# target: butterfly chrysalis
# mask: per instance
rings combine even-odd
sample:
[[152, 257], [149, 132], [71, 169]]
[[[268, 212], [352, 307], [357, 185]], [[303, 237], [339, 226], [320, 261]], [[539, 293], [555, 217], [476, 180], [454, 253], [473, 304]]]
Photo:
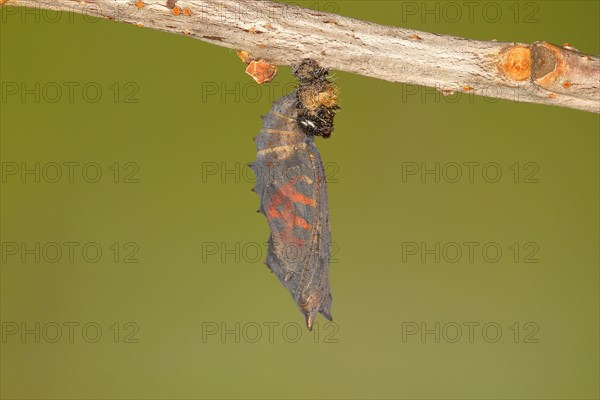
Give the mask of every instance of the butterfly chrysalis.
[[[315, 62], [305, 69], [305, 61], [293, 70], [300, 79], [300, 86], [298, 90], [277, 100], [270, 111], [263, 119], [263, 126], [255, 141], [258, 152], [256, 161], [250, 165], [257, 177], [254, 190], [260, 198], [260, 212], [266, 215], [270, 230], [266, 264], [288, 290], [304, 315], [308, 328], [312, 329], [316, 314], [320, 313], [330, 320], [332, 298], [329, 285], [330, 231], [327, 191], [324, 170], [320, 155], [314, 143], [314, 135], [329, 136], [333, 127], [333, 110], [337, 103], [337, 91], [335, 102], [327, 105], [321, 100], [315, 100], [321, 90], [330, 90], [325, 97], [333, 93], [327, 86], [326, 71], [320, 69], [320, 77], [315, 79]], [[300, 74], [310, 74], [312, 70], [313, 76], [306, 79]], [[317, 88], [310, 89], [309, 82], [316, 83]], [[302, 124], [307, 121], [314, 121], [314, 126]]]

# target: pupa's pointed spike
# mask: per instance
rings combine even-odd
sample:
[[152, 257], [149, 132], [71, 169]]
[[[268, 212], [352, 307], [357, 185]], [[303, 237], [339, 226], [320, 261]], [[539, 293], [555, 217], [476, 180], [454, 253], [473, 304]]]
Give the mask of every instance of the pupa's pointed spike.
[[269, 269], [271, 273], [274, 273], [272, 269], [269, 265], [269, 264], [266, 259], [264, 261], [263, 259], [263, 264]]
[[320, 311], [323, 316], [330, 321], [332, 321], [331, 310], [331, 305], [332, 301], [331, 294], [329, 294], [327, 300], [322, 306], [322, 307]]
[[302, 307], [302, 304], [301, 306], [301, 310], [305, 316], [305, 318], [306, 324], [310, 332], [311, 331], [312, 331], [315, 319], [318, 313], [318, 309], [316, 308], [312, 308]]
[[306, 324], [310, 332], [312, 330], [314, 322], [314, 316], [312, 313], [308, 312], [305, 315]]

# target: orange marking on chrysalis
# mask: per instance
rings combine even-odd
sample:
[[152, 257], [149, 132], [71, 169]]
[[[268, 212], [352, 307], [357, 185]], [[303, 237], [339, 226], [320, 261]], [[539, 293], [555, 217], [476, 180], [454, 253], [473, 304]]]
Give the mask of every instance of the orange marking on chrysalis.
[[289, 197], [293, 202], [297, 202], [302, 204], [307, 205], [314, 207], [316, 203], [314, 199], [308, 197], [302, 194], [297, 192], [292, 192], [294, 193], [289, 193]]
[[298, 216], [294, 216], [294, 225], [297, 226], [298, 226], [305, 230], [309, 230], [311, 229], [311, 225], [303, 218]]
[[185, 8], [183, 11], [183, 14], [186, 16], [190, 16], [191, 14], [191, 10], [189, 8]]
[[140, 8], [144, 7], [144, 3], [140, 0], [138, 0], [136, 4], [136, 6], [138, 9], [142, 9]]
[[302, 180], [309, 183], [313, 183], [311, 179], [305, 176], [299, 176], [293, 178], [285, 184], [280, 188], [279, 192], [283, 194], [294, 202], [297, 202], [314, 207], [316, 204], [315, 200], [296, 191], [294, 186], [298, 181]]
[[181, 9], [179, 7], [175, 6], [172, 10], [173, 14], [177, 16], [178, 15], [181, 13]]
[[[286, 242], [291, 242], [297, 245], [303, 245], [305, 241], [292, 235], [293, 228], [297, 226], [305, 230], [311, 230], [311, 225], [303, 218], [293, 214], [294, 208], [294, 203], [300, 203], [313, 207], [317, 204], [315, 200], [296, 191], [295, 185], [300, 179], [309, 182], [311, 181], [307, 176], [299, 176], [292, 179], [280, 187], [278, 191], [272, 195], [267, 210], [267, 216], [271, 219], [279, 219], [283, 221], [284, 228], [280, 234]], [[283, 211], [279, 210], [279, 206], [283, 206]]]

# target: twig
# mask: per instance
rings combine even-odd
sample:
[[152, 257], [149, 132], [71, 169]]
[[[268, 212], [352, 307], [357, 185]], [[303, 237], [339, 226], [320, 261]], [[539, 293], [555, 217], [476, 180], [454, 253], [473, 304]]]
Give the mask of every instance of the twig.
[[217, 0], [0, 0], [0, 4], [71, 12], [99, 17], [189, 36], [224, 47], [245, 50], [255, 59], [264, 59], [275, 65], [293, 65], [303, 58], [313, 58], [326, 67], [390, 81], [421, 85], [436, 88], [445, 94], [464, 92], [521, 102], [540, 103], [600, 113], [600, 57], [581, 53], [567, 45], [562, 47], [543, 42], [529, 44], [480, 41], [380, 25], [327, 13], [266, 1]]

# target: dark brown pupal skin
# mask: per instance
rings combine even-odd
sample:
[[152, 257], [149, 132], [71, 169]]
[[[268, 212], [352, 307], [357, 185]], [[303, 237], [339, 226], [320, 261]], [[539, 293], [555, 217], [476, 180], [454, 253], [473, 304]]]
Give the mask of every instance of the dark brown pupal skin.
[[258, 152], [256, 161], [250, 165], [257, 177], [254, 190], [260, 198], [260, 212], [266, 215], [270, 229], [266, 264], [288, 290], [305, 316], [308, 329], [312, 329], [316, 314], [320, 312], [330, 321], [332, 299], [329, 285], [330, 233], [327, 192], [324, 169], [320, 156], [311, 136], [307, 136], [297, 125], [297, 94], [294, 92], [279, 99], [263, 119], [263, 126], [258, 136], [254, 138]]

